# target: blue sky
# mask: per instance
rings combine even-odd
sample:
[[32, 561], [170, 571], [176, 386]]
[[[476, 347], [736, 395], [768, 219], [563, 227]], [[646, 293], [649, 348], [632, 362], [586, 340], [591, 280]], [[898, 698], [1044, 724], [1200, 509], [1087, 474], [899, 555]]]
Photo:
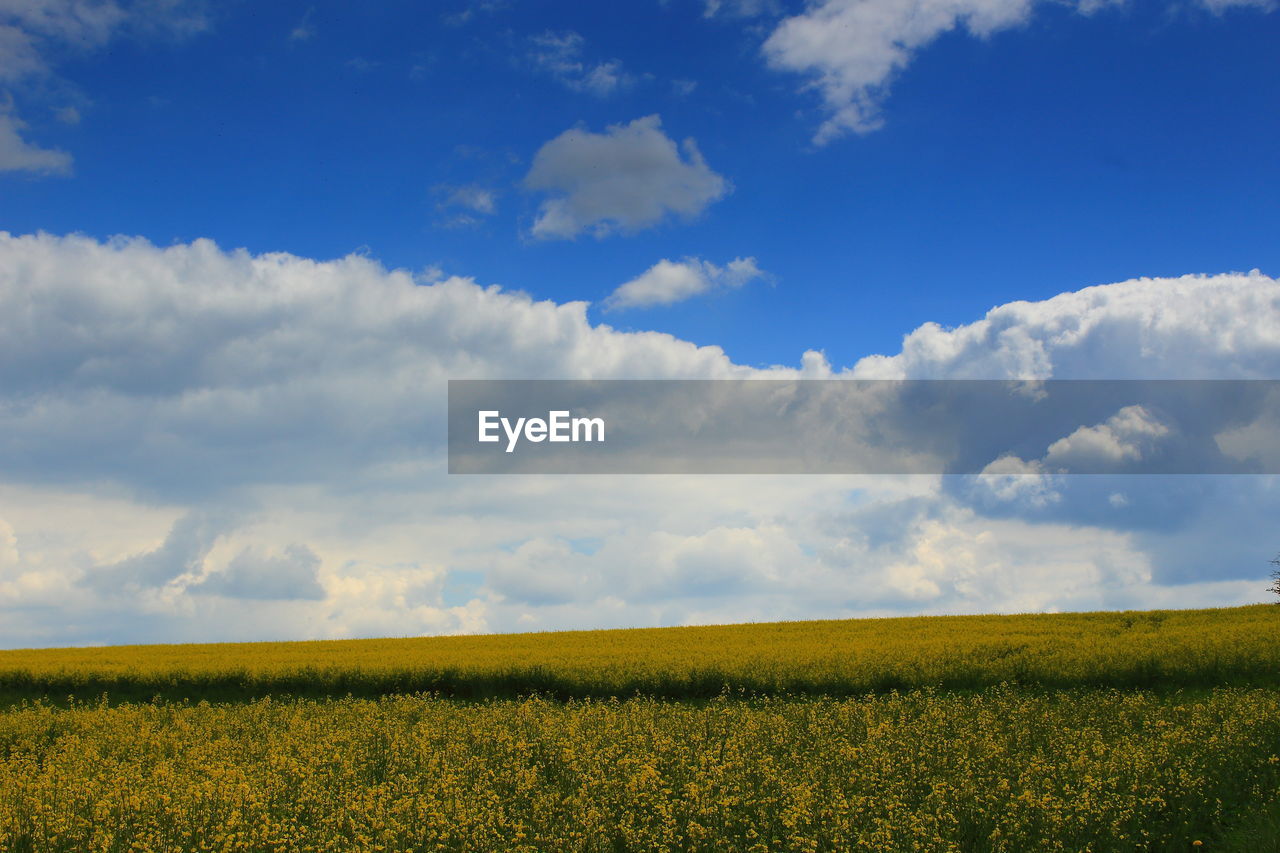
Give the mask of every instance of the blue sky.
[[[982, 38], [959, 22], [913, 52], [903, 68], [877, 82], [881, 128], [813, 143], [827, 112], [809, 74], [771, 66], [764, 44], [800, 4], [757, 4], [765, 13], [672, 0], [592, 7], [577, 3], [412, 4], [279, 3], [218, 5], [204, 10], [200, 30], [156, 34], [123, 25], [97, 48], [45, 39], [48, 73], [10, 87], [29, 141], [73, 157], [68, 176], [0, 173], [7, 230], [142, 235], [160, 246], [207, 236], [225, 247], [332, 259], [359, 249], [391, 267], [443, 269], [559, 301], [587, 300], [595, 304], [661, 259], [754, 257], [769, 279], [678, 304], [616, 313], [603, 319], [619, 327], [663, 330], [701, 344], [718, 344], [742, 364], [791, 364], [805, 348], [823, 349], [835, 364], [895, 349], [902, 334], [927, 320], [956, 325], [1000, 303], [1137, 277], [1277, 267], [1280, 241], [1269, 239], [1280, 216], [1280, 162], [1277, 158], [1280, 17], [1251, 4], [1215, 10], [1192, 3], [1129, 2], [1082, 14], [1070, 3], [1039, 3]], [[653, 114], [672, 140], [694, 139], [709, 169], [733, 187], [689, 217], [671, 215], [629, 234], [534, 240], [529, 232], [543, 195], [520, 186], [539, 148], [573, 126], [597, 133]], [[489, 194], [492, 213], [447, 203], [466, 187]], [[611, 69], [614, 86], [583, 82], [601, 66]], [[68, 105], [80, 115], [76, 125], [55, 118]]]
[[1280, 492], [1273, 477], [1060, 481], [1033, 469], [964, 482], [924, 478], [498, 478], [480, 483], [443, 474], [442, 405], [445, 379], [800, 376], [1280, 378], [1280, 7], [1268, 0], [1062, 0], [674, 0], [628, 3], [203, 3], [184, 0], [0, 0], [0, 300], [0, 625], [0, 645], [381, 635], [892, 614], [1235, 604], [1261, 600]]

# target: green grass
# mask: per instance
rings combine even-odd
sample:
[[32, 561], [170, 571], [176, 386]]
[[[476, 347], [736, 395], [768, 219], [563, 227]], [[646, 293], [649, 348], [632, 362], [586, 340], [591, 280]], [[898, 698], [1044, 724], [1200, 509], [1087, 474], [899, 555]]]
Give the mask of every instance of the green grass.
[[1205, 851], [1221, 851], [1221, 853], [1280, 853], [1280, 797], [1258, 813], [1244, 816], [1228, 829], [1218, 842], [1212, 846], [1205, 847]]

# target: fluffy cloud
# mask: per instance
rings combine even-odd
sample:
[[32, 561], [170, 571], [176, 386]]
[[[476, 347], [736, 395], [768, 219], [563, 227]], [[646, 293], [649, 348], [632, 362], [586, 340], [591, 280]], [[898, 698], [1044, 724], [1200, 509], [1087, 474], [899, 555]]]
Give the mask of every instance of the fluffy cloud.
[[706, 165], [693, 139], [687, 139], [679, 146], [662, 131], [660, 118], [654, 114], [623, 125], [610, 125], [603, 134], [579, 128], [570, 129], [541, 146], [523, 183], [526, 189], [552, 195], [542, 203], [530, 233], [536, 239], [570, 239], [588, 230], [599, 238], [615, 231], [629, 232], [653, 226], [670, 215], [694, 216], [729, 192], [729, 183]]
[[928, 322], [904, 337], [901, 353], [893, 356], [872, 355], [858, 361], [850, 373], [859, 378], [1188, 379], [1231, 378], [1280, 378], [1280, 283], [1256, 270], [1247, 274], [1191, 275], [1170, 279], [1141, 279], [1086, 288], [1039, 302], [1014, 302], [992, 308], [981, 320], [950, 329]]
[[783, 20], [764, 43], [765, 56], [773, 68], [809, 75], [831, 114], [819, 130], [815, 141], [824, 142], [848, 131], [866, 133], [882, 126], [878, 107], [893, 76], [907, 66], [916, 52], [946, 32], [961, 26], [979, 37], [1025, 22], [1033, 0], [926, 0], [910, 3], [894, 0], [825, 0], [812, 5], [806, 12]]
[[[583, 303], [557, 305], [458, 278], [434, 281], [355, 257], [329, 261], [221, 250], [206, 240], [161, 249], [142, 241], [0, 234], [0, 595], [0, 645], [358, 636], [894, 614], [1230, 604], [1262, 599], [1280, 488], [1275, 477], [1068, 477], [1016, 488], [1036, 467], [994, 469], [1010, 488], [981, 491], [974, 477], [450, 477], [443, 472], [444, 394], [447, 378], [781, 378], [830, 372], [819, 353], [806, 354], [803, 369], [755, 370], [734, 364], [719, 350], [652, 333], [624, 333], [588, 322]], [[1038, 302], [1007, 304], [956, 330], [927, 325], [907, 336], [898, 355], [870, 357], [841, 375], [1023, 377], [1280, 377], [1280, 283], [1256, 273], [1122, 282]], [[1119, 442], [1137, 440], [1144, 419], [1127, 417], [1104, 425]], [[449, 578], [473, 578], [461, 594]]]
[[722, 267], [697, 258], [687, 258], [678, 262], [663, 259], [639, 276], [618, 287], [605, 301], [606, 310], [674, 304], [717, 287], [737, 288], [765, 274], [757, 266], [754, 257], [734, 259]]
[[[809, 79], [807, 86], [820, 94], [828, 115], [814, 138], [820, 145], [844, 134], [873, 132], [884, 124], [879, 110], [896, 75], [909, 65], [916, 54], [943, 34], [960, 28], [981, 39], [1028, 22], [1038, 0], [846, 0], [815, 0], [803, 13], [781, 20], [762, 46], [768, 64], [775, 69], [802, 74]], [[1275, 7], [1273, 0], [1201, 0], [1204, 6], [1217, 13], [1234, 6], [1248, 6], [1268, 10]], [[1074, 4], [1081, 14], [1093, 14], [1106, 5], [1115, 5], [1109, 0], [1081, 0]]]
[[621, 333], [588, 322], [585, 303], [552, 304], [458, 278], [432, 282], [356, 256], [323, 263], [281, 254], [256, 256], [222, 251], [207, 240], [161, 249], [135, 239], [101, 243], [81, 237], [13, 236], [0, 232], [0, 463], [11, 475], [32, 481], [107, 478], [156, 496], [204, 498], [245, 483], [356, 482], [417, 463], [436, 465], [447, 378], [742, 377], [752, 372], [731, 362], [718, 347], [698, 347], [661, 333]]
[[1087, 467], [1091, 465], [1120, 463], [1143, 458], [1155, 442], [1170, 434], [1170, 429], [1142, 406], [1134, 405], [1125, 407], [1103, 423], [1092, 426], [1082, 426], [1070, 435], [1051, 444], [1044, 459], [1049, 466]]

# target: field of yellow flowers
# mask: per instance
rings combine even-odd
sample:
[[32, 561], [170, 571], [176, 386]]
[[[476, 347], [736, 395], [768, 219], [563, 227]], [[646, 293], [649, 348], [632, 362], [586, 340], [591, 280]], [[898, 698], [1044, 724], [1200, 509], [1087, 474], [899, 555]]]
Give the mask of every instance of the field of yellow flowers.
[[651, 696], [680, 699], [715, 697], [726, 687], [751, 693], [844, 696], [911, 688], [974, 689], [1006, 683], [1047, 687], [1197, 688], [1280, 685], [1280, 606], [1259, 605], [1207, 610], [901, 618], [455, 637], [309, 642], [179, 645], [0, 651], [0, 703], [36, 698], [93, 700], [104, 692], [117, 699], [242, 699], [289, 694], [314, 698], [433, 692], [465, 698], [517, 697], [534, 692], [560, 698]]
[[1280, 783], [1280, 695], [1270, 690], [1222, 688], [1196, 698], [1094, 688], [1039, 693], [998, 686], [971, 694], [914, 691], [854, 699], [720, 698], [705, 702], [521, 699], [468, 702], [425, 696], [220, 704], [28, 705], [0, 716], [0, 849], [11, 851], [235, 850], [261, 851], [493, 850], [498, 851], [1037, 851], [1186, 850], [1274, 796]]
[[[1252, 853], [1280, 849], [1280, 691], [1277, 682], [1280, 609], [1265, 606], [1206, 611], [882, 620], [434, 639], [0, 652], [0, 673], [11, 699], [0, 710], [0, 851], [653, 851], [1226, 851]], [[418, 691], [433, 678], [453, 693]]]

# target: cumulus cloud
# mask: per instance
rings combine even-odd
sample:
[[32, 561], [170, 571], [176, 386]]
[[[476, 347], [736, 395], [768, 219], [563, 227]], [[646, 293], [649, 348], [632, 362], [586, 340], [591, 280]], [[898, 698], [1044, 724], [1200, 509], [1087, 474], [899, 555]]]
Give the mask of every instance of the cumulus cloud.
[[1125, 406], [1104, 423], [1091, 426], [1082, 426], [1070, 435], [1055, 442], [1049, 446], [1044, 462], [1051, 466], [1059, 465], [1086, 468], [1091, 465], [1111, 465], [1142, 459], [1156, 441], [1170, 434], [1170, 429], [1141, 405]]
[[635, 77], [624, 70], [620, 61], [615, 59], [596, 63], [585, 62], [582, 57], [584, 40], [579, 33], [573, 31], [557, 32], [549, 31], [542, 34], [530, 37], [529, 59], [535, 68], [550, 75], [571, 90], [590, 94], [603, 98], [630, 86], [635, 82]]
[[686, 258], [677, 262], [663, 259], [639, 276], [619, 286], [605, 301], [606, 310], [617, 310], [635, 307], [645, 307], [674, 304], [718, 287], [736, 288], [764, 275], [757, 265], [754, 257], [734, 259], [722, 267], [697, 258]]
[[72, 478], [122, 480], [155, 496], [206, 497], [247, 482], [347, 481], [434, 459], [443, 433], [443, 404], [447, 378], [523, 377], [606, 378], [747, 376], [750, 369], [733, 364], [717, 346], [699, 347], [666, 334], [620, 332], [588, 322], [585, 303], [556, 304], [458, 278], [433, 281], [356, 256], [322, 263], [288, 255], [224, 252], [207, 240], [160, 249], [140, 240], [95, 241], [84, 237], [12, 236], [0, 234], [0, 462], [11, 475], [46, 483]]
[[[159, 248], [142, 241], [2, 234], [0, 238], [0, 629], [0, 645], [325, 637], [952, 612], [1233, 604], [1261, 600], [1280, 492], [1276, 477], [1067, 477], [1042, 483], [1046, 490], [982, 497], [959, 477], [451, 477], [443, 472], [445, 385], [448, 378], [733, 378], [829, 375], [820, 353], [806, 354], [802, 367], [759, 371], [732, 363], [721, 350], [654, 333], [625, 333], [588, 321], [584, 303], [558, 305], [459, 278], [437, 280], [383, 268], [364, 256], [329, 261], [221, 250], [209, 241]], [[1034, 303], [1012, 303], [954, 330], [928, 325], [908, 335], [897, 355], [869, 357], [841, 375], [1016, 377], [1280, 378], [1280, 282], [1258, 273], [1122, 282]], [[1114, 408], [1085, 427], [1106, 426], [1120, 443], [1142, 440], [1144, 417], [1109, 421]], [[445, 596], [446, 579], [460, 572], [476, 578], [463, 599]], [[1040, 465], [989, 468], [991, 476], [1039, 477]]]
[[630, 232], [656, 225], [670, 215], [693, 217], [731, 190], [728, 181], [707, 166], [692, 137], [678, 145], [663, 132], [659, 116], [650, 114], [624, 125], [610, 125], [603, 134], [580, 128], [570, 129], [541, 146], [523, 183], [525, 189], [552, 195], [542, 202], [530, 233], [536, 239], [571, 239], [587, 230], [598, 238], [617, 231]]
[[992, 308], [981, 320], [949, 329], [928, 322], [904, 337], [901, 352], [893, 356], [873, 355], [857, 361], [850, 374], [859, 378], [1182, 379], [1235, 378], [1280, 378], [1280, 282], [1255, 270], [1247, 274], [1189, 275], [1178, 278], [1142, 279], [1085, 288], [1038, 302], [1014, 302]]
[[[845, 0], [816, 0], [802, 13], [783, 19], [764, 42], [763, 51], [769, 66], [808, 77], [807, 88], [818, 91], [828, 115], [814, 137], [819, 145], [848, 133], [868, 133], [883, 126], [881, 107], [896, 76], [910, 64], [918, 52], [949, 31], [963, 30], [980, 39], [1027, 23], [1040, 0]], [[1275, 7], [1273, 0], [1202, 0], [1204, 6], [1217, 13], [1234, 6], [1248, 6], [1268, 10]], [[1083, 0], [1074, 4], [1081, 14], [1094, 14], [1106, 5], [1116, 5], [1108, 0]]]

